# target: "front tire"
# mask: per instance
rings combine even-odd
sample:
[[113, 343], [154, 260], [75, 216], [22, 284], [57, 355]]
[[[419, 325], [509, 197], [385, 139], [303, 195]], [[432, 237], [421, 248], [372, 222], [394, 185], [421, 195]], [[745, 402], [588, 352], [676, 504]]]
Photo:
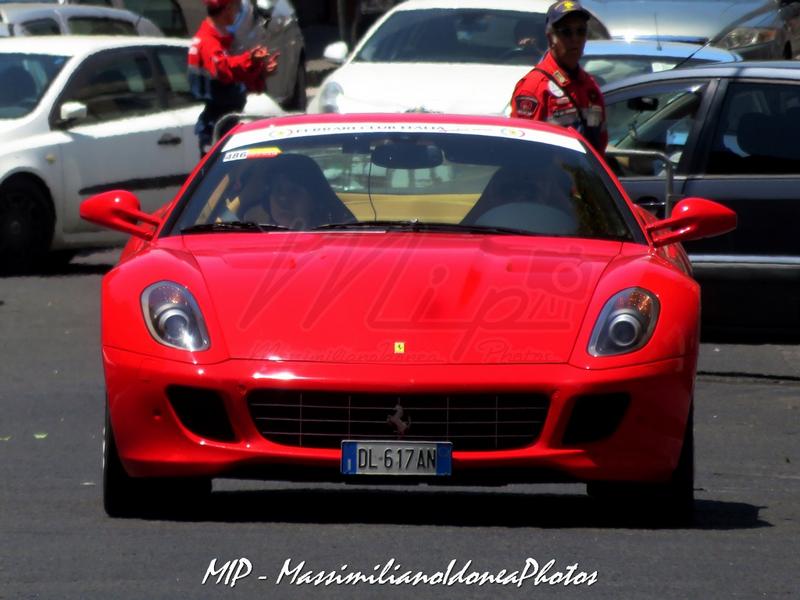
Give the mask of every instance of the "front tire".
[[694, 509], [694, 488], [695, 458], [694, 445], [693, 404], [689, 412], [679, 461], [669, 481], [662, 484], [654, 484], [619, 482], [591, 482], [587, 484], [587, 491], [590, 496], [613, 507], [624, 510], [626, 514], [643, 514], [649, 519], [654, 519], [667, 524], [692, 524]]
[[21, 273], [28, 272], [42, 265], [51, 245], [55, 220], [52, 208], [45, 192], [34, 182], [16, 176], [0, 186], [0, 273]]
[[211, 480], [203, 478], [189, 479], [165, 478], [134, 478], [127, 474], [119, 456], [107, 409], [103, 437], [103, 503], [105, 511], [110, 517], [121, 518], [154, 515], [158, 515], [166, 511], [190, 513], [196, 510], [206, 500], [212, 489]]

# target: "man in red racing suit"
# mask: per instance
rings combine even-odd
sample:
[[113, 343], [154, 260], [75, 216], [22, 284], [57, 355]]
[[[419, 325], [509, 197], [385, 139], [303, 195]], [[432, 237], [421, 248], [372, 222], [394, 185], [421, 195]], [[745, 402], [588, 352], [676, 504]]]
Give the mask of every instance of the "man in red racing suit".
[[[207, 152], [213, 141], [214, 128], [219, 118], [228, 113], [241, 112], [245, 106], [247, 92], [265, 92], [265, 78], [277, 68], [277, 53], [271, 55], [265, 47], [259, 46], [237, 55], [229, 54], [239, 18], [242, 13], [242, 0], [204, 0], [208, 15], [203, 21], [193, 39], [188, 56], [190, 89], [195, 97], [205, 102], [205, 107], [198, 119], [194, 130], [198, 136], [201, 156]], [[228, 128], [233, 126], [233, 121]]]
[[550, 48], [537, 65], [515, 87], [511, 101], [511, 116], [539, 120], [576, 129], [603, 155], [608, 142], [605, 107], [601, 91], [592, 77], [581, 68], [579, 61], [582, 56], [587, 36], [587, 26], [590, 15], [577, 1], [559, 1], [549, 7], [546, 19], [546, 31]]

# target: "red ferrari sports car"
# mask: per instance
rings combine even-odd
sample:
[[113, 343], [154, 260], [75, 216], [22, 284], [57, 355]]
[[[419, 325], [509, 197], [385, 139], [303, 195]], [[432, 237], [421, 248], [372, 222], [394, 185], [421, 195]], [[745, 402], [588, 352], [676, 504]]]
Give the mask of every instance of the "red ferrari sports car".
[[133, 235], [118, 264], [102, 281], [102, 349], [107, 389], [104, 459], [104, 505], [110, 516], [134, 514], [160, 490], [199, 495], [210, 492], [212, 478], [233, 477], [291, 480], [484, 484], [564, 480], [586, 482], [591, 495], [656, 500], [666, 511], [690, 510], [693, 499], [693, 393], [698, 347], [699, 290], [680, 242], [722, 233], [736, 227], [735, 213], [700, 197], [681, 200], [669, 219], [659, 220], [632, 204], [605, 163], [577, 133], [543, 124], [499, 118], [411, 114], [296, 116], [240, 125], [201, 162], [174, 200], [155, 215], [143, 213], [133, 193], [108, 191], [82, 203], [83, 218]]

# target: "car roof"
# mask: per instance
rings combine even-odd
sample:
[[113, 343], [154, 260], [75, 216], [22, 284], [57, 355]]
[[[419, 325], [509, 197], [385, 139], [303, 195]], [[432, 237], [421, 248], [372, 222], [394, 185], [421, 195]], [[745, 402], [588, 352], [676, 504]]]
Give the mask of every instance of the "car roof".
[[603, 86], [603, 92], [608, 93], [618, 89], [651, 82], [665, 81], [692, 78], [748, 78], [800, 80], [800, 62], [786, 60], [782, 61], [746, 61], [734, 63], [715, 63], [670, 70], [649, 74], [636, 76], [614, 82]]
[[691, 57], [697, 60], [728, 62], [735, 62], [743, 60], [740, 55], [721, 48], [680, 42], [647, 41], [643, 40], [628, 41], [614, 39], [616, 40], [590, 40], [586, 42], [584, 56], [595, 55], [637, 56], [676, 58], [686, 58]]
[[482, 9], [509, 10], [538, 13], [546, 13], [548, 8], [552, 4], [552, 0], [406, 0], [395, 7], [394, 11], [428, 9]]
[[63, 35], [54, 36], [25, 36], [0, 38], [0, 53], [9, 53], [42, 54], [68, 56], [75, 56], [87, 54], [99, 50], [137, 46], [147, 46], [168, 45], [188, 48], [191, 40], [161, 37], [129, 36]]
[[21, 19], [26, 19], [60, 13], [66, 16], [112, 16], [124, 19], [138, 20], [140, 16], [128, 10], [103, 6], [68, 4], [61, 4], [38, 2], [36, 3], [0, 3], [0, 13], [3, 22], [15, 22]]

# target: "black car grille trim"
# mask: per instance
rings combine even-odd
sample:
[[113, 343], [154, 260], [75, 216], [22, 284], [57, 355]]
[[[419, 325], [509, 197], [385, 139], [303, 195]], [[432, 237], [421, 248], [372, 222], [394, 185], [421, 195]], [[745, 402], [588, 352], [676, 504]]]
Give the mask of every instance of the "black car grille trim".
[[[417, 394], [384, 394], [273, 390], [255, 390], [248, 394], [247, 403], [255, 426], [264, 438], [283, 445], [314, 448], [338, 448], [342, 440], [351, 439], [426, 441], [452, 441], [455, 450], [493, 450], [522, 448], [536, 442], [548, 413], [550, 397], [541, 393], [490, 394], [486, 393], [452, 394], [421, 393]], [[402, 436], [398, 434], [397, 427], [389, 421], [394, 416], [409, 428]]]

